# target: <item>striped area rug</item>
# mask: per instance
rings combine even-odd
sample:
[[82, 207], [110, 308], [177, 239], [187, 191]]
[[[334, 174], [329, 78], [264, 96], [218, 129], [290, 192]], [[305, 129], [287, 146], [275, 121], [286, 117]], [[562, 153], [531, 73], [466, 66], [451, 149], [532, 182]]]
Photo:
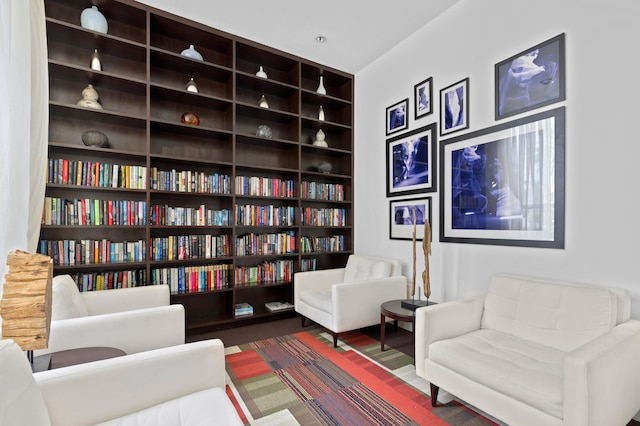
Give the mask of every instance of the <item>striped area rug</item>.
[[320, 330], [267, 339], [226, 349], [226, 365], [230, 380], [227, 391], [245, 424], [258, 425], [439, 425], [470, 426], [496, 424], [455, 402], [432, 408], [429, 397], [419, 388], [426, 383], [415, 376], [412, 358], [394, 349], [388, 349], [381, 353], [379, 341], [358, 332], [341, 334], [339, 348], [333, 348], [331, 336]]

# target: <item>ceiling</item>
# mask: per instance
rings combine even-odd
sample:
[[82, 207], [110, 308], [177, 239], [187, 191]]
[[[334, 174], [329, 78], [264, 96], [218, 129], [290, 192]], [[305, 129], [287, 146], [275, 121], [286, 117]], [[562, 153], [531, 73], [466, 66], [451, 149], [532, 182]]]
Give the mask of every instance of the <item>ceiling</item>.
[[[325, 0], [313, 2], [306, 0], [213, 0], [138, 0], [143, 3], [224, 31], [336, 69], [355, 74], [454, 4], [460, 0], [396, 0], [399, 2], [376, 0]], [[327, 38], [323, 44], [315, 41], [319, 34]]]

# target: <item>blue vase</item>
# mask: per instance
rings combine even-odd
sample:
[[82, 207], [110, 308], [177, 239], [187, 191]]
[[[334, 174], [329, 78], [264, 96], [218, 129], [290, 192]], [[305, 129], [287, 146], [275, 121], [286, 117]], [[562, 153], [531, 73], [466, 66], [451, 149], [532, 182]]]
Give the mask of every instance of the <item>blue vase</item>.
[[108, 24], [106, 19], [104, 15], [98, 10], [97, 6], [92, 6], [91, 8], [87, 8], [82, 11], [81, 16], [81, 27], [105, 34], [107, 34], [108, 30]]

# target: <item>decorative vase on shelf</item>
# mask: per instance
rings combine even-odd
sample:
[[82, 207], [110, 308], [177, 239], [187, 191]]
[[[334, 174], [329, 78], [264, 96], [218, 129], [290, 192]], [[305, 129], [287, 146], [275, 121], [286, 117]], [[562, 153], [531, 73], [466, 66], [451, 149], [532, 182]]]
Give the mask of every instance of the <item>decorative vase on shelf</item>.
[[108, 30], [108, 24], [106, 19], [104, 15], [98, 10], [97, 6], [92, 6], [91, 8], [87, 8], [82, 11], [80, 19], [81, 19], [81, 27], [105, 34], [107, 34]]
[[319, 109], [318, 116], [318, 120], [321, 121], [325, 121], [325, 115], [324, 110], [322, 106], [320, 106]]
[[188, 49], [183, 50], [181, 53], [182, 56], [185, 56], [193, 59], [202, 61], [203, 60], [203, 56], [194, 48], [194, 45], [190, 45]]
[[316, 138], [313, 143], [314, 146], [323, 147], [328, 147], [328, 144], [325, 139], [325, 133], [324, 133], [321, 128], [316, 134]]
[[318, 88], [316, 90], [317, 93], [322, 95], [326, 95], [327, 93], [324, 83], [323, 77], [324, 76], [320, 75], [319, 84]]
[[181, 117], [181, 123], [185, 124], [186, 125], [199, 126], [200, 122], [199, 116], [196, 113], [188, 111], [184, 113], [183, 113]]
[[259, 107], [268, 109], [269, 107], [269, 105], [264, 95], [262, 95], [258, 103]]
[[320, 162], [317, 166], [318, 171], [321, 173], [326, 174], [330, 174], [332, 171], [332, 166], [329, 162], [323, 161], [324, 162]]
[[266, 73], [263, 68], [263, 66], [259, 66], [259, 69], [257, 73], [256, 71], [256, 76], [262, 78], [268, 78]]
[[185, 89], [190, 92], [199, 93], [199, 90], [193, 78], [190, 78], [190, 79], [185, 86]]
[[102, 66], [99, 55], [97, 49], [94, 49], [94, 52], [91, 57], [90, 62], [90, 69], [98, 71], [102, 71]]
[[82, 99], [76, 103], [78, 106], [96, 109], [103, 109], [103, 108], [98, 101], [99, 97], [97, 92], [90, 83], [82, 92]]
[[256, 131], [256, 135], [262, 137], [267, 138], [271, 138], [272, 136], [272, 131], [269, 126], [265, 125], [259, 125]]
[[89, 146], [100, 147], [104, 148], [108, 147], [109, 143], [108, 137], [103, 133], [97, 130], [93, 129], [91, 130], [87, 130], [82, 133], [81, 138], [84, 145]]

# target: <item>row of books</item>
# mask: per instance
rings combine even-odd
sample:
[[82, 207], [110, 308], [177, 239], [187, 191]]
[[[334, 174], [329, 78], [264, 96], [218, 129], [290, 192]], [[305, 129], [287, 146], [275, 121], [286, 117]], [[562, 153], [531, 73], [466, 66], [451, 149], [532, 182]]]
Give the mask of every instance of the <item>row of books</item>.
[[301, 242], [300, 249], [302, 253], [325, 252], [330, 252], [345, 251], [345, 239], [344, 235], [335, 235], [330, 237], [308, 237], [304, 236], [300, 238]]
[[276, 178], [249, 176], [236, 176], [235, 181], [235, 194], [240, 195], [275, 197], [291, 198], [295, 197], [295, 184], [293, 180], [287, 180]]
[[231, 256], [231, 237], [227, 235], [196, 234], [194, 235], [172, 235], [165, 237], [159, 237], [151, 238], [150, 247], [151, 247], [150, 260], [158, 261], [173, 260], [204, 259]]
[[171, 293], [192, 293], [224, 289], [231, 287], [232, 270], [234, 266], [225, 263], [223, 264], [191, 266], [187, 267], [165, 268], [151, 269], [151, 283], [155, 285], [162, 284], [169, 285]]
[[52, 258], [53, 264], [67, 266], [90, 264], [100, 264], [134, 262], [144, 262], [146, 259], [146, 244], [145, 240], [116, 242], [105, 239], [98, 240], [84, 239], [79, 241], [71, 240], [40, 240], [38, 248], [39, 253], [47, 255]]
[[87, 186], [110, 188], [146, 189], [147, 175], [147, 171], [146, 166], [112, 164], [108, 163], [87, 161], [49, 158], [47, 165], [47, 183], [52, 184]]
[[296, 252], [296, 238], [294, 230], [285, 232], [266, 234], [260, 234], [252, 233], [236, 237], [235, 242], [235, 256], [252, 256], [267, 255], [290, 254]]
[[291, 281], [293, 278], [294, 268], [292, 260], [277, 260], [273, 261], [264, 262], [260, 265], [236, 267], [234, 273], [234, 281], [236, 287], [256, 286], [262, 284]]
[[71, 275], [77, 285], [79, 290], [83, 292], [93, 291], [97, 291], [144, 286], [148, 282], [145, 269], [139, 269], [137, 270], [121, 271], [94, 273], [77, 273]]
[[150, 189], [157, 190], [175, 192], [187, 192], [217, 194], [231, 194], [231, 179], [229, 175], [216, 173], [209, 173], [187, 170], [188, 171], [166, 170], [160, 170], [155, 167], [151, 167], [151, 176]]
[[201, 205], [197, 208], [193, 207], [176, 207], [165, 205], [153, 205], [150, 210], [150, 221], [151, 225], [160, 226], [230, 226], [231, 222], [231, 216], [230, 211], [226, 209], [218, 210], [208, 209], [205, 205]]
[[236, 205], [234, 208], [234, 217], [238, 225], [253, 226], [294, 226], [295, 222], [295, 208], [290, 206], [258, 205]]
[[51, 197], [45, 197], [42, 220], [42, 225], [146, 225], [147, 205], [145, 201], [123, 200], [81, 199], [70, 199]]
[[302, 210], [301, 218], [303, 226], [347, 226], [347, 210], [342, 208], [315, 208], [308, 207], [300, 209]]
[[312, 199], [334, 201], [344, 201], [344, 185], [309, 181], [301, 181], [301, 198], [306, 199]]
[[311, 271], [315, 271], [317, 267], [317, 260], [314, 258], [304, 258], [306, 259], [301, 259], [300, 266], [300, 271], [302, 272]]

